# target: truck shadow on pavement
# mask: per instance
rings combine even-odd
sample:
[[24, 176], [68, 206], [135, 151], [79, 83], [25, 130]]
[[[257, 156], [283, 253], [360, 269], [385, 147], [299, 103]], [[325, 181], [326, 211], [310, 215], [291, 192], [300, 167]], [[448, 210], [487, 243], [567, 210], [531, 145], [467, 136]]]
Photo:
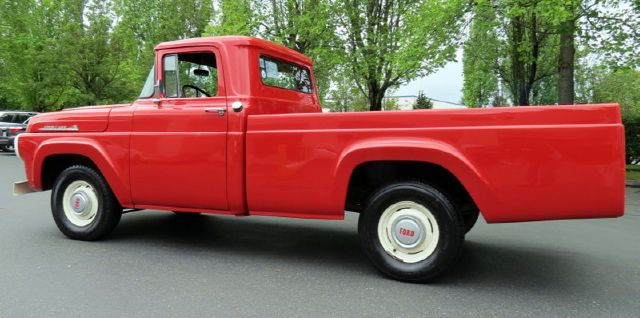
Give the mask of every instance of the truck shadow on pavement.
[[126, 215], [107, 241], [115, 241], [119, 244], [142, 244], [146, 246], [155, 245], [172, 248], [184, 251], [197, 251], [214, 258], [225, 257], [246, 258], [248, 262], [259, 262], [267, 259], [272, 262], [294, 264], [310, 264], [314, 267], [333, 267], [356, 272], [367, 273], [369, 269], [365, 255], [360, 252], [356, 229], [348, 227], [341, 221], [322, 222], [310, 220], [297, 220], [256, 217], [244, 218], [205, 215], [179, 216], [168, 213], [148, 215], [141, 211], [140, 215]]
[[594, 282], [586, 283], [587, 279], [595, 279], [583, 264], [588, 263], [584, 256], [554, 249], [553, 247], [536, 247], [511, 245], [507, 242], [502, 243], [477, 241], [467, 239], [461, 257], [453, 268], [433, 283], [438, 284], [460, 286], [464, 287], [501, 288], [539, 293], [543, 292], [550, 296], [555, 294], [559, 297], [566, 297], [566, 291], [579, 292]]
[[[171, 253], [197, 252], [207, 257], [232, 257], [244, 259], [248, 262], [271, 262], [294, 265], [314, 270], [334, 270], [373, 279], [383, 279], [367, 260], [360, 248], [355, 225], [342, 222], [278, 219], [254, 217], [247, 218], [222, 217], [205, 215], [188, 217], [169, 214], [137, 215], [127, 215], [107, 242], [118, 244], [177, 249]], [[568, 290], [576, 291], [584, 287], [584, 277], [589, 269], [581, 268], [582, 256], [546, 247], [532, 246], [518, 246], [505, 242], [488, 242], [474, 238], [466, 240], [461, 257], [453, 267], [428, 286], [464, 287], [520, 289], [546, 293], [552, 295], [557, 292], [561, 298]]]

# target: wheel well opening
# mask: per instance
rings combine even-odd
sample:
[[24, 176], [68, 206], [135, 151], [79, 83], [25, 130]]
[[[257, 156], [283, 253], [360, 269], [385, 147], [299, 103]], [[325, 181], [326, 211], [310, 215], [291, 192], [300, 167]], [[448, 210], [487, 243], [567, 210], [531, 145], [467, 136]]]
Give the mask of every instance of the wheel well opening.
[[70, 154], [61, 154], [57, 155], [53, 155], [46, 158], [42, 167], [42, 184], [43, 190], [48, 190], [52, 188], [55, 181], [62, 172], [67, 168], [76, 165], [81, 165], [89, 167], [100, 173], [100, 172], [96, 165], [88, 158], [82, 155]]
[[375, 161], [361, 164], [354, 169], [349, 182], [345, 207], [346, 211], [363, 212], [367, 201], [374, 191], [385, 185], [402, 180], [417, 180], [430, 184], [438, 189], [449, 198], [460, 211], [465, 211], [469, 209], [477, 209], [477, 206], [463, 185], [451, 172], [439, 165], [427, 162], [405, 161]]

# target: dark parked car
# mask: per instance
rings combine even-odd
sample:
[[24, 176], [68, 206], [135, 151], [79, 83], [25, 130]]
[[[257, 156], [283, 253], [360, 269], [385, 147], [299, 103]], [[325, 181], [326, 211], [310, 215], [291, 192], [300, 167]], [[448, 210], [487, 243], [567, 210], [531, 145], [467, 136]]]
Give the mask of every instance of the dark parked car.
[[0, 151], [10, 152], [14, 150], [14, 142], [15, 136], [25, 131], [30, 118], [38, 113], [34, 112], [14, 111], [4, 111], [0, 113]]

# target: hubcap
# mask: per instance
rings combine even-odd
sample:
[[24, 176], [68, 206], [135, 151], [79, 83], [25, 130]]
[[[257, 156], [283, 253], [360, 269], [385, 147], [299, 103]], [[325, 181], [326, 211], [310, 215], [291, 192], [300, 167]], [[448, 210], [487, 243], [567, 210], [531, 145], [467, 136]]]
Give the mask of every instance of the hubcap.
[[87, 181], [75, 181], [68, 185], [63, 194], [63, 208], [66, 218], [73, 224], [80, 227], [86, 226], [93, 222], [97, 214], [98, 206], [98, 197], [94, 188]]
[[393, 232], [393, 238], [397, 244], [405, 248], [412, 248], [418, 245], [424, 238], [424, 230], [419, 222], [414, 218], [410, 216], [401, 216], [396, 220], [392, 226]]
[[411, 201], [402, 201], [391, 205], [382, 213], [378, 225], [378, 236], [381, 244], [385, 251], [391, 256], [405, 263], [417, 263], [427, 258], [434, 252], [439, 240], [439, 228], [435, 218], [428, 208], [421, 204]]
[[83, 192], [77, 192], [72, 195], [70, 200], [70, 204], [74, 212], [78, 214], [82, 214], [89, 209], [90, 209], [90, 205], [91, 205], [87, 195]]

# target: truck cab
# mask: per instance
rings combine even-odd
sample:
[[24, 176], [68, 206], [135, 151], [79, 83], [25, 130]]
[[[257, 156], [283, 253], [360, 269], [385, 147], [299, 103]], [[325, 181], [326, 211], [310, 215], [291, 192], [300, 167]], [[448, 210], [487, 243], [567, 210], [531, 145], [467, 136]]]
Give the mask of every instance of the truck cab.
[[[155, 65], [150, 72], [138, 100], [133, 104], [130, 167], [131, 200], [138, 206], [151, 207], [164, 207], [230, 211], [235, 214], [247, 214], [245, 200], [229, 200], [228, 195], [238, 198], [244, 196], [242, 183], [227, 188], [228, 180], [242, 179], [246, 122], [248, 114], [269, 114], [321, 112], [310, 60], [297, 52], [259, 39], [243, 37], [218, 37], [187, 40], [164, 43], [157, 46]], [[184, 207], [184, 202], [190, 202], [190, 207]]]

